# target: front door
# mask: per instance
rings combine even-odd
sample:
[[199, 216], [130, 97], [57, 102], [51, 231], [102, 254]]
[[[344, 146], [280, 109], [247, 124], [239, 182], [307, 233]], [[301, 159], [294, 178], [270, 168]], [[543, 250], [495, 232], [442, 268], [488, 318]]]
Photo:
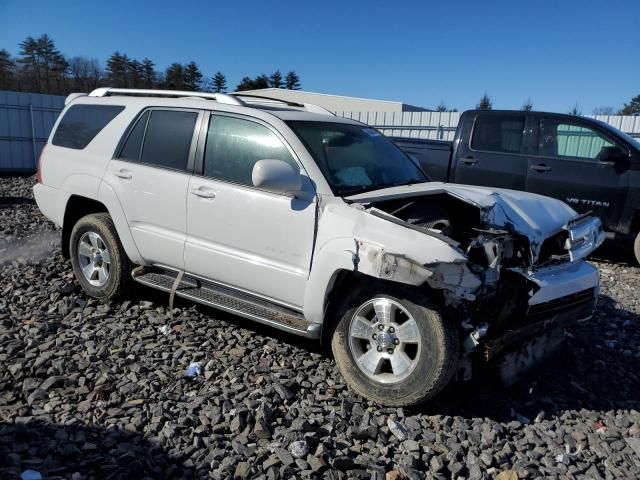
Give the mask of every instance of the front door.
[[113, 187], [122, 206], [133, 237], [142, 257], [149, 263], [156, 263], [182, 269], [184, 265], [184, 245], [186, 238], [186, 199], [195, 142], [194, 133], [199, 113], [195, 111], [152, 109], [140, 116], [115, 159], [111, 160], [104, 179]]
[[235, 288], [296, 308], [301, 307], [312, 255], [317, 202], [310, 182], [303, 182], [308, 190], [305, 200], [254, 188], [252, 181], [252, 170], [257, 161], [263, 159], [278, 159], [289, 163], [297, 169], [301, 169], [290, 149], [279, 135], [267, 125], [256, 120], [239, 116], [211, 114], [202, 145], [202, 165], [190, 181], [187, 198], [187, 222], [188, 236], [185, 251], [185, 267], [187, 271]]
[[524, 190], [527, 170], [527, 158], [525, 154], [525, 131], [526, 115], [515, 113], [491, 113], [478, 113], [472, 125], [466, 126], [471, 132], [462, 132], [462, 138], [470, 138], [468, 143], [462, 142], [458, 147], [455, 163], [451, 177], [451, 181], [455, 183], [486, 186], [519, 190]]
[[585, 122], [551, 115], [537, 118], [537, 154], [529, 157], [529, 167], [527, 177], [527, 191], [557, 198], [567, 203], [579, 213], [592, 212], [600, 217], [605, 227], [611, 229], [616, 225], [621, 212], [627, 190], [629, 179], [628, 169], [623, 165], [608, 161], [603, 154], [617, 145], [606, 133]]

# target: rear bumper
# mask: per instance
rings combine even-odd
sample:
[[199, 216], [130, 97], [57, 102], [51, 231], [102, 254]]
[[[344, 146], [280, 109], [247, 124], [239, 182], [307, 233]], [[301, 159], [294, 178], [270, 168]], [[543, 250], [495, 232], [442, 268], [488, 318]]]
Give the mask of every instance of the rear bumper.
[[42, 214], [57, 225], [62, 227], [64, 216], [64, 212], [67, 200], [68, 200], [68, 194], [60, 190], [40, 183], [38, 183], [33, 187], [34, 197], [36, 202]]

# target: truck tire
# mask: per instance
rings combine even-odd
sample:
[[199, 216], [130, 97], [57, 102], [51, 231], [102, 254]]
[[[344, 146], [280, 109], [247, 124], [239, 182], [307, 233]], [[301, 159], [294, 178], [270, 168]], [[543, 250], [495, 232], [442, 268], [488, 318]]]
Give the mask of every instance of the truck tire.
[[105, 301], [118, 298], [132, 282], [130, 274], [132, 265], [123, 248], [110, 215], [106, 213], [95, 213], [80, 218], [72, 229], [69, 248], [71, 261], [76, 278], [84, 290], [89, 296]]
[[640, 233], [639, 231], [635, 238], [634, 245], [634, 253], [635, 259], [637, 263], [640, 263]]
[[332, 349], [337, 366], [348, 384], [356, 393], [381, 405], [397, 407], [419, 404], [435, 396], [446, 386], [455, 372], [459, 358], [459, 334], [456, 327], [446, 322], [439, 310], [430, 304], [426, 296], [412, 288], [392, 287], [372, 288], [357, 290], [348, 295], [338, 310], [339, 320], [332, 338]]

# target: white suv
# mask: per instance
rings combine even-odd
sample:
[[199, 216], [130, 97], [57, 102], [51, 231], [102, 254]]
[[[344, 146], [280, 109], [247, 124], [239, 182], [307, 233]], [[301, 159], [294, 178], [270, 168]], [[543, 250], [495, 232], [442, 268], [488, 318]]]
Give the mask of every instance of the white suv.
[[561, 201], [527, 193], [430, 182], [415, 162], [378, 131], [358, 122], [334, 116], [318, 107], [242, 95], [103, 88], [86, 95], [71, 94], [41, 157], [35, 196], [42, 213], [63, 228], [63, 251], [71, 260], [78, 281], [89, 295], [106, 301], [123, 293], [131, 280], [297, 334], [330, 342], [338, 366], [350, 387], [363, 396], [385, 405], [412, 405], [434, 396], [453, 378], [468, 379], [477, 363], [495, 363], [505, 378], [511, 378], [557, 345], [559, 333], [568, 322], [591, 317], [598, 294], [598, 271], [582, 259], [604, 240], [598, 219], [578, 215]]

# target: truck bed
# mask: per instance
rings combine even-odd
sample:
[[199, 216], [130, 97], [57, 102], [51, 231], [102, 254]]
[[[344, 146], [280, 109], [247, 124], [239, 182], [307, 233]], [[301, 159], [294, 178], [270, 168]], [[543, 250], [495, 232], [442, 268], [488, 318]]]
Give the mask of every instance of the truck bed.
[[447, 182], [453, 145], [451, 141], [397, 137], [390, 137], [393, 142], [405, 152], [417, 160], [422, 168], [431, 180]]

